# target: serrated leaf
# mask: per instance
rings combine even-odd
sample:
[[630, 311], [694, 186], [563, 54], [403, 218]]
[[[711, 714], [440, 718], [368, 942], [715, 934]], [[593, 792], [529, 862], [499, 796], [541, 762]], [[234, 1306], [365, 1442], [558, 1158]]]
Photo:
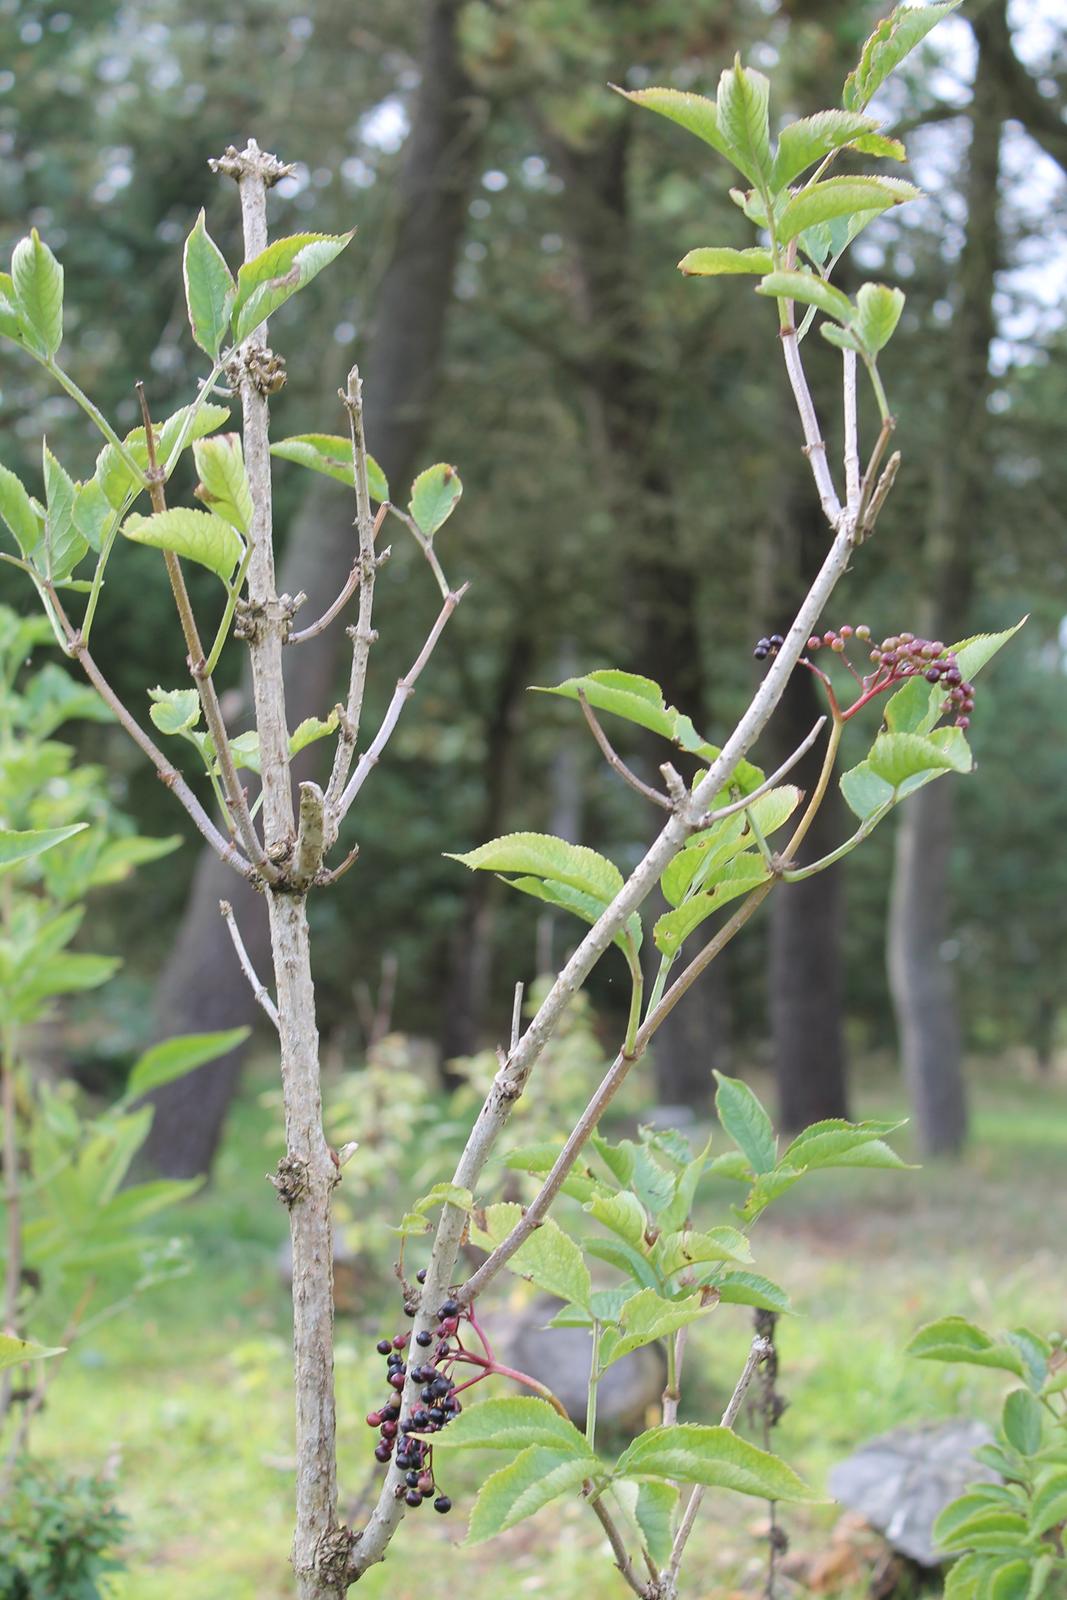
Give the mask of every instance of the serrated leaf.
[[922, 1359], [979, 1366], [1009, 1371], [1020, 1377], [1025, 1377], [1023, 1362], [1017, 1351], [1005, 1344], [999, 1344], [977, 1326], [960, 1316], [948, 1316], [926, 1325], [917, 1331], [905, 1348], [906, 1352]]
[[946, 1574], [943, 1600], [977, 1600], [978, 1584], [985, 1567], [985, 1557], [970, 1554], [955, 1562]]
[[638, 1437], [623, 1453], [616, 1465], [615, 1475], [635, 1477], [650, 1476], [728, 1489], [766, 1499], [814, 1503], [820, 1499], [783, 1461], [743, 1440], [727, 1427], [686, 1424], [653, 1428]]
[[671, 88], [652, 87], [633, 91], [618, 90], [625, 98], [670, 120], [692, 133], [728, 159], [733, 160], [730, 145], [720, 129], [716, 102], [705, 97]]
[[642, 1206], [634, 1195], [624, 1189], [617, 1193], [604, 1197], [595, 1197], [586, 1204], [584, 1208], [588, 1214], [639, 1250], [643, 1248], [648, 1219]]
[[473, 1506], [465, 1545], [474, 1545], [509, 1529], [561, 1496], [579, 1487], [584, 1480], [597, 1472], [600, 1463], [590, 1454], [576, 1458], [570, 1454], [543, 1447], [533, 1446], [523, 1451], [511, 1463], [495, 1472], [483, 1483]]
[[201, 707], [198, 692], [193, 688], [166, 691], [158, 686], [148, 692], [152, 703], [149, 714], [154, 725], [165, 735], [181, 735], [198, 724], [201, 713]]
[[851, 327], [868, 352], [875, 355], [883, 349], [894, 333], [905, 303], [905, 296], [900, 289], [873, 283], [864, 283], [857, 292], [856, 301], [857, 308]]
[[1028, 619], [1024, 617], [1011, 628], [995, 633], [985, 633], [973, 636], [951, 647], [956, 656], [960, 670], [966, 680], [973, 680], [993, 656], [1018, 632]]
[[38, 551], [37, 560], [57, 583], [66, 580], [88, 550], [87, 543], [74, 524], [75, 485], [59, 461], [43, 444], [43, 468], [46, 496], [46, 510], [43, 549]]
[[756, 292], [769, 297], [797, 300], [813, 305], [835, 320], [846, 323], [852, 318], [854, 308], [846, 295], [816, 275], [805, 271], [771, 272], [757, 287]]
[[455, 467], [444, 463], [438, 463], [422, 471], [412, 483], [409, 513], [424, 536], [431, 539], [453, 512], [462, 494], [462, 484]]
[[718, 1086], [715, 1099], [717, 1117], [725, 1132], [743, 1153], [757, 1175], [770, 1172], [777, 1164], [777, 1143], [769, 1116], [750, 1087], [742, 1081], [714, 1071]]
[[920, 192], [915, 186], [899, 178], [865, 176], [829, 178], [808, 186], [792, 198], [783, 209], [777, 227], [779, 244], [786, 243], [807, 229], [836, 217], [847, 216], [861, 212], [879, 212], [917, 198]]
[[19, 241], [13, 252], [11, 277], [16, 307], [25, 342], [39, 355], [49, 360], [61, 345], [63, 332], [63, 269], [34, 227], [29, 236]]
[[105, 536], [113, 522], [113, 510], [96, 478], [76, 486], [73, 510], [73, 520], [76, 531], [89, 548], [99, 554], [102, 548]]
[[183, 1035], [166, 1040], [152, 1047], [140, 1056], [132, 1069], [126, 1086], [125, 1097], [129, 1099], [138, 1098], [163, 1085], [185, 1075], [189, 1072], [234, 1050], [246, 1040], [252, 1030], [246, 1026], [223, 1031]]
[[929, 771], [946, 770], [969, 774], [973, 766], [973, 758], [961, 729], [942, 729], [942, 734], [954, 737], [937, 739], [908, 733], [887, 733], [878, 735], [867, 759], [868, 769], [897, 791], [909, 779]]
[[851, 110], [859, 110], [866, 106], [881, 85], [896, 68], [941, 20], [957, 8], [962, 0], [943, 0], [939, 3], [911, 7], [899, 6], [881, 22], [864, 44], [859, 64], [846, 78], [842, 105]]
[[1002, 1426], [1009, 1443], [1024, 1456], [1032, 1456], [1040, 1449], [1042, 1440], [1042, 1407], [1035, 1395], [1024, 1389], [1014, 1391], [1005, 1398], [1002, 1414]]
[[786, 187], [800, 174], [832, 151], [855, 144], [861, 135], [874, 133], [878, 126], [877, 120], [858, 113], [839, 110], [826, 110], [795, 121], [781, 130], [772, 173], [772, 185], [777, 189]]
[[1046, 1474], [1042, 1474], [1035, 1487], [1029, 1510], [1029, 1525], [1032, 1536], [1040, 1536], [1067, 1521], [1067, 1468], [1055, 1468]]
[[612, 1483], [612, 1492], [628, 1516], [635, 1522], [641, 1533], [644, 1544], [656, 1565], [661, 1568], [667, 1567], [673, 1545], [676, 1515], [679, 1502], [679, 1492], [676, 1486], [655, 1480], [640, 1481], [615, 1478]]
[[0, 516], [11, 533], [23, 557], [29, 559], [35, 552], [41, 539], [41, 528], [30, 497], [19, 478], [6, 467], [0, 466]]
[[842, 793], [851, 810], [865, 823], [884, 807], [891, 806], [895, 797], [893, 787], [871, 769], [869, 762], [864, 761], [842, 775], [838, 783]]
[[[271, 454], [298, 464], [354, 487], [354, 469], [351, 440], [340, 436], [321, 434], [307, 434], [288, 438], [270, 446]], [[389, 501], [389, 485], [384, 473], [374, 458], [368, 455], [366, 461], [369, 494], [377, 503]]]
[[0, 874], [26, 860], [40, 855], [86, 829], [89, 824], [80, 822], [57, 828], [30, 830], [12, 830], [0, 829]]
[[531, 1446], [541, 1446], [584, 1459], [588, 1456], [587, 1441], [575, 1426], [545, 1401], [531, 1396], [512, 1396], [489, 1400], [466, 1407], [444, 1430], [434, 1436], [434, 1450], [469, 1449], [521, 1450]]
[[708, 276], [742, 274], [760, 275], [770, 273], [773, 269], [773, 261], [770, 251], [759, 248], [738, 249], [723, 247], [701, 247], [688, 252], [678, 264], [679, 271], [684, 275]]
[[719, 131], [728, 142], [732, 158], [743, 173], [758, 187], [770, 183], [772, 166], [769, 131], [769, 81], [763, 74], [753, 69], [745, 69], [737, 56], [734, 68], [726, 69], [721, 74], [716, 105]]
[[859, 137], [852, 142], [851, 148], [862, 154], [897, 161], [904, 161], [907, 157], [905, 145], [900, 139], [883, 135], [879, 133], [871, 133]]
[[0, 334], [20, 343], [25, 342], [20, 322], [12, 277], [9, 273], [0, 272]]
[[712, 1280], [721, 1302], [745, 1305], [774, 1312], [778, 1314], [789, 1314], [792, 1309], [792, 1303], [787, 1293], [778, 1285], [764, 1276], [753, 1272], [729, 1269]]
[[947, 1552], [970, 1550], [985, 1552], [1010, 1552], [1025, 1540], [1027, 1529], [1026, 1519], [1019, 1513], [1001, 1509], [985, 1507], [957, 1525], [950, 1534], [942, 1534], [939, 1539], [940, 1547]]
[[[592, 1285], [580, 1247], [549, 1217], [539, 1225], [507, 1262], [508, 1269], [527, 1278], [546, 1292], [588, 1308]], [[471, 1221], [470, 1240], [481, 1248], [491, 1251], [509, 1234], [522, 1217], [522, 1208], [514, 1203], [504, 1202], [489, 1207]]]
[[702, 1232], [686, 1231], [664, 1234], [657, 1239], [653, 1257], [654, 1262], [660, 1272], [667, 1277], [696, 1265], [712, 1262], [750, 1262], [752, 1258], [749, 1242], [743, 1233], [729, 1226], [721, 1226]]
[[533, 833], [517, 833], [494, 839], [466, 854], [446, 853], [447, 857], [457, 861], [471, 869], [536, 876], [565, 884], [606, 904], [615, 898], [624, 885], [621, 873], [610, 861], [587, 847], [574, 845], [553, 836]]
[[237, 291], [235, 282], [223, 255], [206, 230], [205, 213], [202, 207], [192, 230], [186, 240], [183, 255], [183, 272], [189, 318], [194, 341], [213, 361], [217, 360], [229, 328], [231, 310]]
[[65, 1353], [65, 1347], [47, 1347], [0, 1332], [0, 1370], [28, 1362], [46, 1359]]
[[748, 894], [770, 879], [770, 870], [762, 856], [750, 851], [735, 857], [722, 868], [713, 887], [695, 895], [673, 910], [662, 915], [654, 925], [653, 934], [657, 948], [665, 955], [675, 956], [688, 936], [703, 922], [732, 900]]
[[645, 1288], [656, 1289], [660, 1286], [657, 1275], [643, 1251], [619, 1237], [604, 1238], [594, 1237], [583, 1242], [586, 1255], [605, 1262], [624, 1274], [633, 1282], [623, 1290], [626, 1297], [633, 1292], [632, 1283]]
[[[577, 916], [590, 925], [594, 924], [605, 911], [607, 903], [563, 883], [528, 876], [505, 879], [510, 887]], [[643, 929], [639, 914], [634, 912], [628, 920], [624, 929], [614, 936], [613, 943], [628, 954], [632, 943], [634, 950], [640, 950], [643, 936]]]
[[976, 1489], [952, 1501], [939, 1512], [934, 1521], [931, 1530], [932, 1537], [936, 1545], [941, 1546], [954, 1535], [957, 1529], [965, 1525], [973, 1516], [984, 1514], [990, 1507], [990, 1502], [981, 1490]]
[[243, 555], [243, 547], [240, 537], [228, 523], [211, 513], [181, 507], [146, 516], [135, 513], [125, 519], [121, 530], [124, 536], [137, 543], [172, 552], [182, 558], [192, 560], [214, 572], [225, 583], [229, 583]]
[[239, 268], [232, 314], [235, 343], [241, 343], [267, 318], [272, 315], [294, 294], [304, 287], [343, 251], [354, 235], [351, 231], [343, 235], [301, 234], [276, 240], [259, 254]]
[[[851, 1158], [868, 1145], [879, 1146], [878, 1155], [888, 1150], [892, 1160], [885, 1164], [902, 1167], [906, 1164], [881, 1142], [881, 1136], [895, 1131], [904, 1125], [902, 1121], [852, 1124], [840, 1119], [829, 1119], [812, 1125], [795, 1138], [783, 1154], [783, 1160], [793, 1166], [813, 1170], [818, 1168], [857, 1165]], [[881, 1159], [868, 1164], [882, 1165]]]
[[243, 535], [249, 535], [254, 513], [252, 493], [244, 461], [241, 436], [235, 432], [197, 440], [193, 444], [194, 458], [200, 481], [195, 492], [197, 497], [217, 516], [222, 518]]
[[603, 1342], [601, 1348], [601, 1371], [634, 1350], [668, 1337], [700, 1316], [704, 1309], [700, 1293], [681, 1300], [666, 1300], [655, 1289], [645, 1287], [625, 1301], [619, 1312], [618, 1334]]
[[[944, 691], [939, 686], [930, 687], [923, 678], [917, 676], [910, 679], [887, 700], [884, 714], [887, 725], [892, 732], [911, 732], [923, 735], [929, 734], [941, 717], [946, 703]], [[1024, 616], [1014, 627], [997, 633], [976, 635], [949, 648], [956, 654], [960, 670], [965, 680], [972, 680], [993, 657], [1028, 620]]]

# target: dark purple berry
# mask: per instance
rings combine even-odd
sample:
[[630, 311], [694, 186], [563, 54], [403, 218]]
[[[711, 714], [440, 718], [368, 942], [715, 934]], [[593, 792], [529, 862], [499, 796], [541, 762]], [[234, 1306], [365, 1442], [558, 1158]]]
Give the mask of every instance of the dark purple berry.
[[446, 1412], [440, 1407], [432, 1407], [429, 1412], [430, 1420], [436, 1425], [441, 1426], [446, 1420]]
[[941, 674], [939, 669], [935, 667], [929, 667], [924, 674], [926, 680], [932, 683], [936, 683], [939, 681]]
[[434, 1510], [441, 1514], [447, 1514], [452, 1508], [452, 1503], [450, 1499], [447, 1495], [440, 1495], [434, 1501]]
[[386, 1420], [381, 1425], [381, 1433], [383, 1438], [387, 1440], [395, 1439], [398, 1430], [396, 1422]]
[[403, 1370], [396, 1370], [391, 1373], [388, 1380], [391, 1386], [395, 1389], [399, 1390], [403, 1388], [406, 1380]]
[[405, 1476], [405, 1481], [408, 1487], [415, 1488], [419, 1482], [419, 1473], [415, 1470], [409, 1470]]
[[392, 1447], [388, 1442], [383, 1441], [374, 1449], [374, 1456], [379, 1462], [384, 1464], [390, 1460], [392, 1453]]
[[389, 1354], [393, 1348], [391, 1340], [383, 1338], [377, 1342], [376, 1348], [379, 1354], [385, 1356]]
[[404, 1496], [406, 1504], [410, 1507], [419, 1507], [422, 1503], [422, 1497], [417, 1489], [412, 1488], [407, 1490]]
[[770, 635], [769, 643], [773, 650], [778, 650], [784, 645], [784, 638], [779, 634]]
[[420, 1347], [425, 1348], [431, 1344], [433, 1339], [432, 1333], [428, 1330], [421, 1330], [416, 1336], [416, 1342]]
[[425, 1283], [427, 1272], [427, 1268], [421, 1268], [416, 1274], [416, 1280], [420, 1285]]
[[[407, 1344], [410, 1336], [406, 1333], [396, 1335], [392, 1341], [393, 1347], [396, 1351], [403, 1350]], [[408, 1313], [412, 1315], [415, 1313]]]

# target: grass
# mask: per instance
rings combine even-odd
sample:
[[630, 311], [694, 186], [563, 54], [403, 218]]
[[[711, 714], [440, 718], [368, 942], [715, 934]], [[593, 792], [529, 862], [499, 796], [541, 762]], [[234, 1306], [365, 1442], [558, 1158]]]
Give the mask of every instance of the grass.
[[[190, 1240], [194, 1269], [88, 1333], [72, 1353], [35, 1438], [38, 1450], [79, 1468], [112, 1462], [129, 1522], [128, 1573], [114, 1583], [116, 1600], [287, 1600], [292, 1458], [286, 1294], [277, 1271], [285, 1219], [263, 1177], [277, 1157], [273, 1119], [256, 1096], [265, 1079], [250, 1084], [232, 1119], [214, 1182], [175, 1222]], [[1036, 1085], [987, 1069], [976, 1073], [974, 1142], [964, 1160], [905, 1173], [831, 1172], [799, 1186], [758, 1224], [752, 1239], [757, 1268], [789, 1289], [798, 1315], [780, 1325], [781, 1388], [790, 1401], [775, 1448], [814, 1484], [823, 1485], [830, 1466], [869, 1436], [902, 1422], [962, 1413], [992, 1417], [1005, 1386], [998, 1373], [914, 1361], [901, 1353], [914, 1328], [935, 1316], [957, 1311], [993, 1328], [1030, 1323], [1043, 1332], [1067, 1321], [1061, 1268], [1067, 1197], [1062, 1178], [1067, 1112], [1062, 1084]], [[426, 1590], [496, 1600], [502, 1592], [564, 1596], [624, 1594], [606, 1561], [598, 1527], [582, 1505], [562, 1502], [489, 1546], [459, 1550], [478, 1467], [449, 1468], [447, 1486], [458, 1508], [447, 1520], [424, 1509], [358, 1589], [369, 1600], [422, 1600]], [[338, 1321], [341, 1501], [350, 1506], [372, 1487], [370, 1441], [362, 1416], [379, 1397], [380, 1373], [372, 1342], [395, 1323], [386, 1275], [368, 1274], [364, 1309]], [[752, 1581], [762, 1558], [756, 1533], [766, 1514], [762, 1503], [709, 1495], [708, 1512], [692, 1545], [691, 1593], [726, 1595]], [[682, 1418], [713, 1418], [730, 1390], [750, 1339], [749, 1313], [725, 1306], [702, 1322], [686, 1358], [689, 1386]], [[794, 1546], [825, 1546], [835, 1507], [784, 1513]], [[898, 1086], [871, 1078], [857, 1085], [857, 1115], [900, 1113]], [[708, 1186], [698, 1205], [704, 1225], [728, 1219], [729, 1191]]]

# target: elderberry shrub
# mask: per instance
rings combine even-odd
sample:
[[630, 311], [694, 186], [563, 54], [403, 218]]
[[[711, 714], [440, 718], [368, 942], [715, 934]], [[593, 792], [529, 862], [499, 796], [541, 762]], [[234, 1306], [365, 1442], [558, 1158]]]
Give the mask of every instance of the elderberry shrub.
[[[869, 626], [845, 624], [836, 630], [827, 630], [822, 636], [812, 635], [806, 643], [810, 655], [824, 648], [842, 657], [860, 688], [856, 701], [841, 713], [845, 719], [876, 695], [920, 674], [933, 686], [939, 685], [947, 691], [940, 715], [954, 715], [956, 727], [968, 729], [974, 706], [974, 686], [963, 678], [955, 653], [940, 640], [930, 640], [905, 632], [885, 638], [880, 644], [872, 645]], [[848, 657], [849, 642], [853, 640], [869, 645], [869, 661], [874, 664], [874, 671], [861, 676]], [[777, 654], [784, 642], [780, 634], [758, 639], [753, 652], [756, 659], [762, 661]], [[816, 670], [808, 659], [802, 657], [801, 664]]]

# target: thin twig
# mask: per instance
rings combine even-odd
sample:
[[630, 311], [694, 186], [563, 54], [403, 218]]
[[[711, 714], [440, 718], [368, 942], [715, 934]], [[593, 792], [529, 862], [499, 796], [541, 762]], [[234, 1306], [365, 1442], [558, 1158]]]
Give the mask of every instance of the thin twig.
[[868, 504], [874, 489], [876, 476], [884, 453], [895, 427], [894, 419], [888, 416], [883, 422], [864, 474], [855, 519], [857, 533], [862, 534], [866, 520]]
[[277, 1029], [279, 1025], [279, 1019], [276, 1007], [267, 989], [259, 979], [241, 935], [230, 902], [222, 899], [219, 903], [219, 908], [229, 933], [240, 964], [251, 988], [255, 999]]
[[857, 400], [857, 351], [845, 349], [843, 355], [844, 461], [847, 509], [854, 518], [858, 513], [860, 494], [860, 469], [858, 439]]
[[510, 1051], [514, 1051], [517, 1046], [521, 1033], [521, 1027], [522, 1005], [524, 993], [524, 983], [520, 980], [516, 984], [514, 993], [510, 1037]]
[[358, 858], [361, 849], [357, 842], [352, 848], [344, 859], [336, 868], [320, 872], [316, 879], [316, 884], [321, 887], [335, 883], [348, 872]]
[[450, 587], [433, 547], [432, 539], [427, 537], [422, 531], [411, 515], [391, 503], [388, 508], [404, 525], [414, 537], [431, 569], [443, 597], [447, 597]]
[[[669, 1562], [665, 1572], [665, 1597], [673, 1593], [686, 1543], [690, 1537], [705, 1491], [704, 1485], [698, 1485], [692, 1491], [674, 1541]], [[748, 1388], [758, 1365], [770, 1353], [771, 1347], [767, 1340], [758, 1334], [753, 1340], [748, 1356], [730, 1401], [721, 1419], [721, 1426], [732, 1429]]]
[[[312, 624], [287, 636], [286, 643], [290, 645], [303, 643], [323, 633], [340, 613], [360, 583], [363, 557], [358, 557], [354, 563], [345, 584], [335, 599], [323, 614]], [[387, 513], [387, 506], [381, 505], [372, 527], [375, 539]], [[375, 566], [380, 569], [390, 553], [388, 548], [376, 557]]]
[[452, 613], [470, 586], [465, 584], [457, 591], [449, 594], [419, 654], [406, 676], [398, 681], [394, 694], [381, 724], [370, 746], [360, 759], [334, 810], [335, 827], [343, 820], [371, 771], [378, 761], [394, 730], [406, 702], [414, 692], [416, 683]]
[[603, 1504], [602, 1495], [589, 1499], [591, 1508], [601, 1523], [615, 1557], [615, 1563], [621, 1575], [631, 1590], [643, 1600], [647, 1600], [649, 1588], [638, 1576], [625, 1546], [621, 1533], [610, 1512]]
[[890, 457], [864, 510], [862, 519], [857, 532], [857, 542], [860, 542], [872, 532], [882, 508], [896, 478], [901, 462], [901, 452], [894, 452]]
[[370, 649], [376, 637], [372, 624], [375, 572], [375, 539], [381, 519], [372, 518], [367, 469], [367, 455], [363, 424], [362, 382], [358, 368], [354, 366], [349, 372], [346, 390], [340, 394], [348, 416], [352, 446], [356, 512], [355, 522], [359, 539], [359, 608], [355, 629], [349, 630], [353, 646], [349, 687], [325, 802], [327, 849], [334, 843], [344, 812], [341, 808], [342, 798], [355, 753], [364, 698]]
[[[6, 1213], [7, 1242], [2, 1325], [3, 1332], [14, 1337], [20, 1336], [17, 1321], [19, 1295], [22, 1281], [22, 1224], [17, 1117], [17, 1102], [14, 1059], [16, 1031], [14, 1024], [4, 1025], [0, 1041], [0, 1109], [2, 1114], [3, 1196]], [[10, 1404], [15, 1368], [7, 1367], [0, 1375], [0, 1428], [4, 1424]], [[5, 898], [5, 911], [10, 903]]]
[[642, 781], [625, 763], [614, 749], [593, 710], [583, 689], [578, 688], [577, 695], [583, 714], [597, 744], [609, 765], [635, 791], [658, 806], [669, 811], [674, 809], [674, 802]]
[[841, 506], [835, 490], [828, 462], [826, 448], [803, 366], [793, 320], [793, 302], [784, 302], [789, 322], [782, 330], [782, 345], [786, 368], [800, 418], [805, 439], [805, 448], [824, 514], [832, 528], [837, 529], [841, 520]]
[[820, 717], [804, 740], [773, 774], [750, 793], [729, 805], [707, 814], [701, 826], [706, 826], [750, 807], [754, 801], [773, 789], [792, 769], [815, 743], [826, 721], [826, 715]]

